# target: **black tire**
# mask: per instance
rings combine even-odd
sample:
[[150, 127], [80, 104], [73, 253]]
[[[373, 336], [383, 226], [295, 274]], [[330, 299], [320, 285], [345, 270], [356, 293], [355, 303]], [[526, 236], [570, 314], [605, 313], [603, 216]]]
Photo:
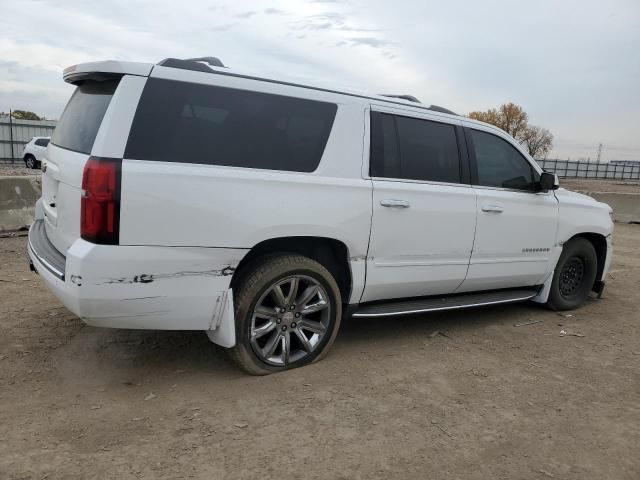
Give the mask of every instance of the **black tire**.
[[[342, 313], [341, 295], [336, 281], [329, 271], [319, 263], [309, 258], [294, 254], [282, 254], [262, 258], [241, 272], [242, 276], [234, 290], [234, 303], [236, 330], [236, 346], [229, 350], [230, 356], [245, 371], [253, 375], [265, 375], [302, 366], [318, 361], [326, 355], [338, 332]], [[328, 313], [315, 312], [311, 314], [300, 313], [301, 317], [298, 321], [298, 329], [304, 328], [301, 324], [306, 315], [323, 314], [324, 332], [316, 334], [310, 332], [311, 340], [316, 339], [316, 343], [310, 352], [300, 348], [298, 353], [305, 356], [284, 363], [284, 346], [279, 347], [284, 364], [274, 364], [269, 362], [269, 358], [264, 358], [264, 352], [256, 342], [252, 344], [251, 333], [256, 327], [257, 318], [254, 313], [258, 303], [268, 301], [269, 294], [279, 282], [286, 282], [293, 278], [300, 278], [296, 283], [296, 289], [305, 285], [319, 285], [322, 296], [317, 297], [323, 305], [322, 300], [325, 295]], [[268, 334], [267, 343], [274, 338], [280, 338], [271, 344], [278, 343], [286, 332], [279, 331], [287, 324], [290, 329], [287, 337], [288, 349], [295, 344], [303, 347], [298, 332], [294, 332], [296, 325], [286, 309], [281, 311], [274, 305], [276, 318], [265, 320], [265, 323], [279, 322]]]
[[551, 309], [560, 311], [578, 308], [585, 302], [595, 282], [597, 271], [597, 255], [592, 243], [583, 238], [577, 237], [566, 243], [556, 266], [547, 304]]
[[24, 157], [25, 165], [26, 167], [30, 169], [34, 169], [38, 168], [38, 163], [34, 156], [32, 155], [27, 155]]

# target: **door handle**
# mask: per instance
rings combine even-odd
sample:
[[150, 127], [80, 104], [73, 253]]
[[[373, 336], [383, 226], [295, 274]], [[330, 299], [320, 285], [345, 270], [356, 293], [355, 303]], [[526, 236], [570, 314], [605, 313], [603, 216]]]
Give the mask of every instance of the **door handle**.
[[505, 210], [502, 206], [498, 205], [486, 205], [481, 207], [483, 212], [501, 213]]
[[410, 204], [409, 202], [405, 200], [393, 199], [383, 199], [380, 203], [381, 206], [386, 207], [403, 208], [407, 208], [411, 205]]

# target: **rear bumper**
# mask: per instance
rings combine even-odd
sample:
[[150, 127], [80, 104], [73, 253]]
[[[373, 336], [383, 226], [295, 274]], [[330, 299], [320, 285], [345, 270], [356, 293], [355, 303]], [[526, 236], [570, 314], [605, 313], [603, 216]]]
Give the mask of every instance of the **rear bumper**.
[[52, 292], [66, 307], [89, 325], [105, 327], [180, 330], [215, 330], [220, 326], [224, 316], [229, 316], [230, 296], [229, 284], [235, 267], [246, 253], [245, 249], [96, 245], [79, 239], [74, 242], [65, 257], [52, 246], [40, 221], [35, 221], [29, 232], [28, 251], [29, 260]]
[[33, 266], [33, 262], [32, 258], [37, 258], [40, 264], [55, 277], [60, 280], [64, 281], [65, 277], [65, 269], [66, 259], [63, 254], [58, 251], [51, 243], [47, 237], [43, 220], [36, 220], [32, 225], [28, 234], [28, 244], [27, 246], [31, 265]]

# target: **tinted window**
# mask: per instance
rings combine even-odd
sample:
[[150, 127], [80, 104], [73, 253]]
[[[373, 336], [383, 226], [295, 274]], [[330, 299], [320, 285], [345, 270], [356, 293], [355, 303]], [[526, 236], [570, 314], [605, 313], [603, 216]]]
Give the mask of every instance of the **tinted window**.
[[394, 116], [373, 112], [371, 116], [371, 144], [370, 175], [375, 177], [400, 178], [400, 164]]
[[370, 171], [372, 176], [456, 183], [460, 183], [459, 155], [455, 127], [451, 125], [401, 116], [373, 113], [372, 118], [371, 166]]
[[65, 109], [61, 118], [57, 125], [51, 140], [53, 144], [67, 149], [89, 154], [93, 146], [94, 141], [107, 108], [118, 84], [119, 80], [111, 80], [102, 82], [92, 81], [86, 81], [76, 89]]
[[158, 79], [149, 79], [141, 98], [134, 120], [125, 153], [126, 158], [134, 159], [207, 164], [290, 171], [311, 172], [317, 168], [326, 144], [337, 108], [335, 104], [262, 93]]
[[45, 147], [49, 144], [49, 139], [46, 139], [42, 138], [44, 139], [39, 139], [35, 140], [35, 145]]
[[492, 134], [475, 130], [470, 130], [474, 145], [477, 167], [478, 185], [505, 188], [529, 190], [533, 190], [536, 179], [531, 165], [513, 146], [506, 141]]

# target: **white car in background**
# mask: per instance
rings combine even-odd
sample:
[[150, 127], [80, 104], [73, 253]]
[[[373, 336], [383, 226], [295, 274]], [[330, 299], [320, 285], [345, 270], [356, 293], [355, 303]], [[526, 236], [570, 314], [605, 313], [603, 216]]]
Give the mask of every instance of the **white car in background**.
[[601, 295], [611, 255], [612, 208], [591, 198], [559, 188], [557, 176], [543, 171], [512, 137], [497, 128], [409, 98], [347, 92], [257, 77], [229, 70], [215, 58], [186, 60], [167, 59], [157, 64], [106, 61], [73, 66], [64, 71], [64, 81], [78, 85], [57, 126], [43, 164], [42, 193], [29, 234], [28, 249], [32, 266], [64, 305], [89, 325], [122, 328], [205, 330], [213, 342], [229, 349], [240, 366], [252, 374], [265, 374], [311, 363], [325, 355], [338, 331], [343, 314], [365, 319], [533, 300], [560, 311], [579, 307], [592, 291]]
[[27, 168], [34, 169], [39, 169], [48, 145], [50, 141], [50, 137], [33, 137], [25, 146], [23, 154], [23, 159]]

